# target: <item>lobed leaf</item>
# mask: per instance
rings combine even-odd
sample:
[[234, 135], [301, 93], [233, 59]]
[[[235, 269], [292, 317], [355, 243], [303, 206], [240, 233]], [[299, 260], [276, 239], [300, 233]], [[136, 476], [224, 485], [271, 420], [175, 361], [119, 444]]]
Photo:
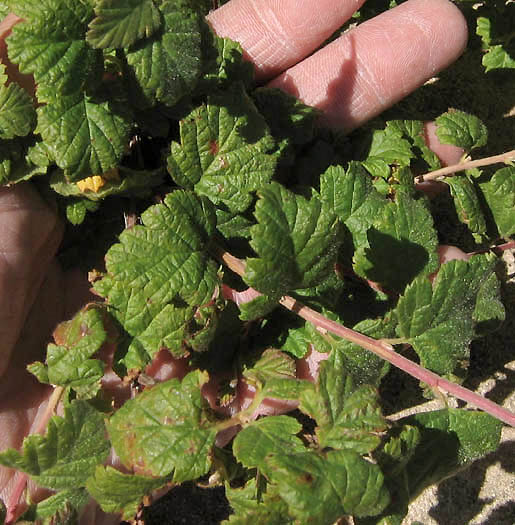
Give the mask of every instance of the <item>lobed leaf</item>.
[[91, 48], [84, 39], [88, 24], [93, 16], [93, 9], [90, 1], [84, 0], [45, 0], [37, 1], [31, 0], [21, 7], [19, 3], [14, 11], [27, 21], [15, 25], [11, 35], [7, 38], [9, 59], [20, 66], [20, 72], [32, 74], [38, 87], [38, 102], [47, 102], [55, 96], [56, 92], [65, 95], [69, 95], [83, 88], [88, 78], [98, 66], [101, 56], [98, 51]]
[[213, 207], [207, 199], [196, 196], [191, 192], [177, 191], [166, 196], [162, 204], [155, 205], [146, 210], [141, 217], [142, 225], [137, 225], [121, 234], [119, 243], [112, 246], [106, 256], [107, 273], [93, 288], [106, 299], [113, 314], [127, 332], [134, 338], [125, 362], [128, 367], [140, 368], [162, 348], [166, 348], [179, 357], [186, 352], [183, 342], [188, 339], [189, 327], [198, 306], [209, 303], [213, 297], [218, 281], [217, 266], [207, 253], [207, 247], [214, 232], [216, 220]]
[[12, 449], [0, 453], [0, 464], [26, 472], [41, 486], [57, 490], [83, 487], [89, 477], [94, 471], [96, 466], [106, 460], [110, 449], [109, 443], [105, 438], [105, 428], [101, 414], [84, 401], [72, 401], [69, 407], [65, 408], [64, 418], [55, 416], [49, 422], [46, 435], [31, 435], [24, 439], [22, 452]]
[[93, 48], [122, 48], [131, 46], [140, 39], [149, 37], [161, 27], [161, 19], [159, 11], [152, 0], [99, 0], [95, 6], [95, 18], [90, 22], [88, 31], [86, 35], [86, 40]]
[[123, 473], [109, 466], [105, 467], [100, 465], [95, 470], [94, 475], [87, 480], [86, 486], [88, 491], [102, 510], [108, 513], [121, 513], [122, 519], [127, 520], [133, 519], [138, 510], [142, 505], [143, 498], [154, 490], [161, 488], [167, 483], [167, 478], [159, 477], [150, 477]]
[[130, 122], [127, 115], [123, 114], [107, 101], [99, 101], [77, 90], [72, 94], [59, 96], [50, 104], [38, 108], [38, 124], [35, 133], [40, 133], [47, 144], [51, 148], [51, 152], [58, 166], [64, 170], [69, 179], [75, 181], [82, 178], [102, 174], [118, 165], [128, 143], [130, 128]]
[[513, 211], [515, 208], [515, 166], [510, 166], [497, 170], [491, 179], [484, 182], [480, 182], [479, 186], [495, 222], [496, 229], [501, 237], [508, 237], [515, 234], [515, 215]]
[[188, 0], [177, 0], [173, 1], [165, 0], [158, 5], [162, 19], [162, 28], [149, 38], [139, 41], [125, 52], [128, 68], [129, 77], [134, 79], [138, 87], [135, 92], [133, 99], [137, 106], [143, 107], [154, 106], [158, 101], [172, 107], [183, 97], [191, 92], [197, 83], [201, 72], [201, 42], [200, 15]]
[[290, 514], [302, 523], [316, 523], [322, 525], [330, 525], [344, 515], [364, 516], [378, 514], [388, 505], [390, 497], [384, 483], [383, 476], [378, 466], [367, 461], [353, 451], [345, 450], [332, 450], [321, 456], [315, 452], [285, 453], [271, 455], [266, 458], [272, 484], [276, 485], [281, 498], [287, 502]]
[[477, 295], [483, 284], [492, 274], [496, 261], [495, 257], [487, 255], [476, 255], [468, 261], [452, 260], [442, 265], [433, 284], [424, 276], [417, 277], [406, 289], [404, 294], [400, 297], [395, 313], [398, 320], [397, 332], [399, 336], [408, 340], [419, 356], [423, 366], [441, 374], [452, 373], [460, 360], [468, 357], [470, 343], [474, 335], [474, 324], [473, 313], [475, 308]]
[[310, 199], [297, 195], [276, 183], [273, 183], [259, 191], [260, 199], [256, 205], [255, 214], [258, 224], [251, 228], [251, 246], [259, 257], [247, 259], [244, 280], [250, 286], [264, 293], [275, 297], [283, 295], [294, 289], [311, 287], [324, 280], [334, 266], [341, 241], [341, 226], [333, 211], [320, 200], [317, 194], [313, 192]]
[[29, 365], [28, 370], [34, 373], [40, 381], [65, 387], [69, 386], [75, 388], [96, 385], [100, 387], [99, 382], [103, 375], [104, 369], [103, 363], [96, 359], [90, 359], [100, 348], [106, 340], [106, 334], [103, 324], [103, 313], [98, 309], [85, 307], [70, 321], [61, 323], [54, 332], [54, 338], [57, 344], [49, 344], [47, 350], [46, 366], [38, 362]]
[[386, 428], [386, 422], [381, 413], [377, 391], [369, 385], [365, 385], [355, 388], [353, 382], [352, 377], [345, 372], [345, 360], [340, 352], [333, 351], [329, 360], [323, 362], [320, 366], [319, 376], [316, 385], [310, 385], [301, 391], [299, 409], [317, 421], [316, 434], [321, 448], [330, 447], [334, 449], [349, 449], [363, 454], [369, 452], [378, 446], [380, 442], [378, 433]]
[[414, 199], [406, 194], [398, 192], [394, 201], [383, 207], [382, 212], [375, 220], [372, 227], [367, 231], [368, 245], [361, 245], [354, 255], [354, 271], [360, 276], [383, 285], [388, 291], [402, 291], [411, 280], [418, 275], [427, 275], [436, 270], [438, 266], [438, 258], [436, 250], [438, 242], [431, 215], [423, 201]]
[[439, 116], [435, 121], [437, 126], [436, 133], [439, 140], [442, 144], [451, 144], [462, 148], [467, 152], [475, 148], [483, 146], [487, 143], [488, 134], [485, 126], [478, 117], [458, 110], [453, 110]]
[[168, 169], [172, 178], [178, 185], [206, 196], [213, 202], [234, 212], [240, 212], [248, 208], [254, 198], [252, 193], [266, 185], [271, 179], [274, 173], [277, 155], [273, 153], [274, 141], [270, 134], [266, 123], [240, 85], [229, 88], [225, 94], [214, 94], [208, 97], [207, 104], [194, 109], [188, 116], [180, 122], [180, 144], [172, 141], [171, 154], [168, 158]]
[[107, 424], [108, 432], [116, 452], [124, 465], [135, 470], [137, 474], [156, 477], [173, 475], [173, 482], [178, 483], [195, 479], [207, 473], [210, 466], [210, 451], [214, 444], [216, 430], [207, 417], [207, 402], [203, 399], [200, 388], [209, 380], [207, 374], [197, 370], [186, 375], [181, 382], [175, 379], [161, 383], [143, 392], [135, 398], [128, 401], [111, 417]]

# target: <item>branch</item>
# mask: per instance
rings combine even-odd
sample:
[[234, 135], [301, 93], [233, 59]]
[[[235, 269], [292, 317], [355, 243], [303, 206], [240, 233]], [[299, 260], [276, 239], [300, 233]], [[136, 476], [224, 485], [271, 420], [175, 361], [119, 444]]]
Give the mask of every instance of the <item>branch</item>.
[[457, 172], [478, 167], [486, 166], [498, 163], [505, 163], [507, 164], [515, 160], [515, 150], [512, 150], [505, 153], [480, 159], [463, 162], [450, 166], [446, 167], [415, 177], [415, 182], [419, 183], [422, 182], [444, 180], [446, 176], [451, 176]]
[[[459, 399], [474, 405], [507, 424], [515, 427], [515, 414], [495, 403], [470, 390], [442, 378], [436, 374], [402, 356], [395, 351], [392, 345], [383, 340], [377, 340], [348, 328], [327, 318], [293, 298], [289, 296], [283, 296], [278, 303], [319, 328], [326, 330], [355, 344], [373, 353], [414, 377], [432, 387], [453, 395]], [[216, 255], [232, 270], [242, 277], [245, 272], [245, 265], [243, 261], [220, 249]]]

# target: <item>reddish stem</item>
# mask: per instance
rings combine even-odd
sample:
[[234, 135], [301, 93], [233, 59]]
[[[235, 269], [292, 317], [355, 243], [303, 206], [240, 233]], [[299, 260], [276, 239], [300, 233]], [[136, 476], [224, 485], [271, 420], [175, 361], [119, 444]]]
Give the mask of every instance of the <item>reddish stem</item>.
[[[381, 340], [376, 340], [346, 327], [327, 318], [289, 296], [283, 296], [279, 301], [281, 305], [303, 318], [317, 327], [328, 331], [374, 353], [383, 359], [433, 388], [437, 388], [479, 408], [507, 424], [515, 427], [515, 415], [508, 410], [476, 393], [445, 379], [404, 357], [396, 352], [391, 344]], [[242, 277], [245, 272], [245, 265], [243, 261], [222, 250], [216, 254], [229, 268]]]

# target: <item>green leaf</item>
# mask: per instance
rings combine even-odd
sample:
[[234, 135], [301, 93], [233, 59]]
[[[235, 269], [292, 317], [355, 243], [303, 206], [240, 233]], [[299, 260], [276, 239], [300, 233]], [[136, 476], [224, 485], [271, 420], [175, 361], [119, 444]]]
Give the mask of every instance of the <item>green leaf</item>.
[[481, 16], [477, 18], [476, 25], [476, 34], [480, 36], [482, 41], [484, 54], [482, 60], [482, 64], [486, 68], [486, 72], [496, 69], [502, 68], [515, 69], [515, 56], [514, 52], [512, 28], [509, 24], [513, 17], [513, 5], [506, 3], [507, 5], [490, 10], [488, 18]]
[[379, 445], [380, 439], [377, 433], [386, 429], [386, 421], [382, 415], [378, 400], [378, 394], [375, 388], [369, 385], [363, 385], [355, 389], [351, 376], [345, 373], [345, 361], [340, 352], [332, 352], [330, 359], [321, 363], [319, 375], [316, 385], [311, 384], [301, 392], [299, 409], [317, 421], [316, 434], [321, 448], [330, 447], [336, 449], [349, 449], [361, 453], [368, 453]]
[[325, 456], [311, 452], [274, 454], [266, 458], [272, 484], [277, 485], [277, 491], [288, 504], [290, 514], [296, 517], [300, 523], [316, 523], [322, 525], [330, 525], [344, 515], [364, 516], [377, 514], [383, 510], [389, 502], [389, 495], [384, 483], [383, 476], [379, 468], [352, 451], [346, 450], [329, 451]]
[[141, 215], [142, 225], [137, 225], [121, 234], [119, 243], [112, 246], [106, 256], [107, 273], [102, 280], [95, 283], [94, 289], [106, 299], [113, 314], [129, 334], [135, 338], [133, 344], [134, 356], [127, 360], [127, 366], [139, 368], [162, 348], [167, 348], [177, 356], [184, 355], [185, 349], [182, 343], [197, 306], [210, 302], [218, 282], [217, 266], [206, 251], [215, 229], [216, 220], [213, 207], [207, 199], [196, 197], [192, 192], [176, 191], [166, 196], [162, 204], [152, 206]]
[[171, 154], [168, 158], [168, 169], [172, 178], [178, 185], [209, 197], [216, 204], [220, 204], [232, 211], [244, 211], [251, 203], [254, 197], [252, 193], [261, 188], [270, 181], [274, 173], [277, 155], [271, 154], [274, 143], [264, 120], [240, 85], [235, 85], [222, 94], [214, 94], [208, 97], [207, 104], [194, 109], [180, 124], [181, 143], [172, 142]]
[[24, 438], [22, 454], [13, 448], [0, 453], [0, 463], [5, 466], [18, 469], [28, 473], [39, 485], [57, 490], [75, 488], [84, 486], [88, 477], [93, 474], [96, 466], [106, 460], [110, 447], [109, 443], [105, 438], [105, 429], [102, 416], [86, 402], [80, 401], [73, 401], [65, 410], [64, 418], [54, 416], [49, 422], [46, 435], [32, 435]]
[[258, 109], [265, 118], [271, 129], [273, 136], [280, 141], [285, 140], [294, 145], [301, 145], [310, 142], [314, 136], [316, 119], [319, 117], [319, 111], [312, 107], [306, 105], [291, 95], [279, 89], [275, 88], [262, 87], [255, 90], [252, 95]]
[[101, 175], [101, 186], [93, 190], [88, 188], [81, 188], [80, 182], [86, 180], [84, 179], [78, 182], [70, 182], [61, 170], [55, 170], [50, 179], [50, 185], [53, 190], [63, 196], [79, 198], [83, 201], [91, 201], [84, 205], [88, 211], [94, 211], [100, 203], [100, 201], [111, 195], [135, 195], [138, 197], [143, 197], [149, 195], [153, 188], [163, 183], [166, 173], [162, 166], [154, 170], [136, 170], [120, 166]]
[[52, 154], [60, 168], [64, 169], [69, 179], [75, 181], [82, 178], [94, 175], [100, 175], [117, 166], [126, 149], [129, 139], [130, 123], [127, 116], [121, 113], [110, 103], [106, 101], [99, 101], [82, 92], [78, 91], [70, 95], [57, 97], [52, 103], [38, 108], [38, 124], [35, 132], [40, 134], [51, 149]]
[[131, 520], [136, 514], [138, 510], [142, 505], [142, 501], [145, 496], [165, 485], [168, 481], [166, 477], [151, 477], [129, 474], [125, 474], [111, 467], [106, 467], [99, 465], [96, 469], [94, 475], [88, 479], [86, 486], [87, 490], [104, 511], [108, 513], [121, 513], [122, 519], [127, 520]]
[[49, 95], [52, 99], [56, 93], [69, 95], [83, 87], [87, 79], [98, 66], [101, 56], [98, 51], [88, 46], [84, 39], [88, 24], [94, 14], [91, 3], [86, 0], [29, 0], [22, 9], [16, 9], [17, 14], [28, 21], [14, 25], [12, 35], [8, 37], [8, 51], [10, 60], [19, 65], [21, 72], [33, 74], [38, 90], [38, 98], [40, 102], [47, 102]]
[[[48, 519], [56, 516], [60, 513], [68, 513], [77, 517], [80, 510], [87, 504], [89, 497], [87, 491], [82, 487], [77, 489], [63, 490], [43, 500], [35, 505], [33, 509], [29, 509], [23, 516], [24, 519], [41, 520]], [[53, 525], [54, 522], [49, 522]]]
[[169, 106], [173, 106], [184, 96], [190, 94], [197, 82], [201, 73], [201, 40], [200, 17], [187, 0], [161, 1], [160, 9], [163, 22], [162, 28], [151, 37], [137, 43], [125, 53], [130, 74], [136, 81], [141, 91], [142, 97], [137, 92], [133, 98], [137, 105], [144, 107], [153, 105], [157, 102], [161, 102]]
[[141, 38], [149, 38], [161, 25], [160, 13], [152, 0], [98, 0], [95, 6], [95, 17], [90, 24], [86, 37], [87, 42], [94, 48], [118, 48], [129, 47]]
[[426, 275], [435, 271], [438, 266], [438, 258], [436, 250], [438, 242], [436, 233], [434, 229], [432, 217], [423, 201], [414, 199], [404, 193], [397, 193], [395, 201], [390, 203], [382, 209], [382, 213], [374, 222], [374, 226], [368, 230], [367, 234], [369, 246], [361, 246], [354, 254], [354, 269], [357, 274], [365, 278], [383, 285], [387, 290], [400, 291], [417, 275]]
[[476, 332], [480, 335], [484, 335], [499, 328], [506, 317], [506, 310], [502, 302], [501, 295], [501, 283], [495, 272], [492, 272], [488, 278], [483, 283], [480, 287], [477, 295], [475, 308], [473, 314], [473, 318], [476, 324]]
[[448, 177], [445, 181], [449, 186], [454, 202], [459, 220], [468, 227], [478, 242], [480, 242], [486, 234], [486, 223], [476, 189], [473, 183], [465, 176]]
[[208, 95], [221, 88], [226, 87], [231, 82], [242, 82], [246, 87], [252, 83], [254, 75], [254, 68], [251, 62], [243, 60], [243, 51], [240, 44], [228, 38], [221, 38], [214, 34], [210, 28], [207, 30], [206, 41], [210, 43], [205, 45], [204, 69], [202, 78], [197, 86], [196, 91], [208, 94]]
[[173, 471], [173, 481], [177, 483], [198, 478], [208, 472], [210, 465], [210, 451], [214, 444], [216, 432], [215, 427], [209, 422], [206, 411], [207, 403], [203, 398], [200, 389], [208, 380], [208, 375], [197, 370], [186, 375], [182, 382], [174, 379], [159, 384], [128, 401], [112, 416], [107, 425], [109, 434], [116, 452], [125, 466], [135, 469], [136, 473], [148, 476], [169, 476]]
[[439, 140], [442, 144], [451, 144], [462, 148], [467, 152], [479, 147], [483, 146], [487, 143], [488, 135], [487, 129], [480, 119], [475, 116], [457, 110], [453, 110], [438, 116], [435, 122], [437, 126], [436, 133]]
[[3, 85], [0, 88], [0, 139], [11, 139], [17, 136], [25, 136], [33, 130], [36, 124], [36, 114], [32, 98], [25, 90], [15, 83], [12, 83], [7, 86]]
[[282, 415], [280, 416], [270, 416], [253, 421], [238, 433], [233, 443], [233, 452], [237, 460], [248, 468], [257, 468], [268, 476], [270, 472], [265, 458], [271, 454], [295, 453], [301, 453], [306, 450], [300, 438], [295, 435], [301, 431], [302, 427], [293, 417]]
[[361, 163], [373, 176], [386, 178], [390, 175], [391, 169], [391, 165], [402, 166], [409, 166], [411, 159], [414, 155], [411, 150], [410, 143], [403, 137], [403, 133], [397, 126], [388, 124], [384, 130], [377, 130], [373, 132], [371, 142], [365, 160]]
[[250, 244], [259, 257], [247, 259], [244, 280], [250, 286], [273, 297], [281, 296], [294, 289], [311, 287], [323, 281], [334, 266], [341, 241], [341, 225], [334, 213], [319, 198], [313, 190], [310, 200], [295, 194], [275, 182], [259, 191], [260, 199], [256, 205], [255, 214], [258, 224], [251, 228], [252, 239]]
[[49, 344], [47, 350], [46, 366], [44, 372], [41, 368], [42, 364], [37, 362], [29, 365], [28, 370], [36, 374], [39, 380], [43, 382], [61, 386], [82, 387], [92, 385], [99, 382], [103, 375], [104, 369], [103, 363], [96, 359], [89, 358], [98, 351], [106, 339], [106, 333], [104, 329], [102, 312], [98, 308], [82, 309], [71, 321], [61, 323], [54, 332], [54, 338], [58, 344]]
[[281, 399], [297, 399], [300, 391], [304, 387], [305, 382], [296, 379], [296, 365], [294, 359], [280, 350], [270, 348], [265, 350], [257, 361], [251, 365], [244, 367], [242, 374], [247, 383], [255, 387], [263, 397]]
[[[378, 388], [382, 378], [388, 373], [390, 366], [387, 362], [369, 351], [362, 348], [357, 345], [343, 339], [341, 339], [335, 342], [335, 351], [340, 352], [345, 363], [343, 366], [347, 374], [351, 376], [356, 386], [363, 384], [375, 385]], [[394, 323], [381, 319], [366, 319], [353, 326], [353, 330], [375, 339], [388, 338], [393, 338], [395, 334], [395, 327]]]
[[513, 211], [515, 208], [515, 166], [509, 166], [496, 171], [492, 178], [488, 181], [480, 183], [480, 187], [495, 223], [498, 233], [502, 237], [508, 237], [515, 234], [515, 215]]
[[404, 295], [400, 297], [395, 313], [399, 322], [397, 332], [399, 336], [408, 340], [419, 356], [423, 366], [439, 373], [452, 373], [460, 359], [468, 358], [469, 344], [474, 336], [474, 323], [473, 314], [479, 290], [492, 273], [496, 262], [495, 257], [487, 255], [476, 255], [468, 261], [454, 260], [442, 265], [433, 284], [424, 276], [417, 277], [406, 289]]
[[88, 199], [85, 198], [81, 199], [71, 199], [67, 202], [66, 207], [66, 217], [69, 222], [74, 225], [80, 225], [84, 220], [88, 211], [92, 212], [96, 211], [99, 207], [100, 203], [97, 201], [92, 201]]
[[449, 408], [437, 411], [422, 413], [402, 419], [399, 423], [413, 425], [419, 429], [421, 438], [419, 443], [406, 467], [406, 475], [410, 499], [414, 499], [425, 488], [433, 483], [437, 483], [455, 473], [471, 462], [493, 451], [498, 447], [502, 426], [500, 421], [483, 412]]

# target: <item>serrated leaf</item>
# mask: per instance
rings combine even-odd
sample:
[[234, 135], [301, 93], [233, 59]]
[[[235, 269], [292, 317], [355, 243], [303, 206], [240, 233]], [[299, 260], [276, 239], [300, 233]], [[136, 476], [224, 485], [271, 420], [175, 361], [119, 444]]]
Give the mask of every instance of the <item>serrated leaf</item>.
[[96, 466], [106, 460], [110, 447], [109, 443], [105, 438], [105, 429], [102, 416], [85, 401], [73, 401], [65, 410], [64, 418], [55, 416], [49, 422], [46, 435], [32, 435], [24, 439], [22, 453], [12, 449], [0, 453], [0, 464], [27, 472], [39, 485], [57, 490], [83, 487], [87, 479], [93, 473]]
[[252, 239], [251, 246], [258, 255], [258, 258], [247, 258], [244, 279], [248, 285], [272, 297], [281, 296], [294, 289], [311, 287], [322, 282], [333, 269], [342, 239], [341, 225], [333, 211], [320, 200], [317, 194], [313, 191], [310, 199], [297, 195], [276, 183], [273, 183], [259, 191], [260, 198], [256, 205], [255, 214], [258, 224], [251, 228]]
[[486, 234], [486, 222], [477, 193], [475, 186], [466, 176], [456, 176], [454, 177], [448, 177], [445, 181], [449, 186], [455, 205], [458, 217], [463, 224], [467, 225], [477, 241], [481, 241]]
[[271, 525], [294, 525], [294, 520], [288, 515], [288, 508], [285, 502], [279, 497], [275, 495], [264, 494], [263, 501], [257, 501], [256, 491], [256, 485], [254, 480], [250, 480], [245, 487], [238, 489], [233, 489], [227, 485], [226, 488], [226, 494], [230, 504], [235, 513], [221, 523], [224, 525], [254, 525], [257, 523]]
[[[504, 68], [511, 69], [515, 68], [515, 58], [511, 32], [510, 21], [513, 17], [513, 5], [507, 4], [497, 10], [493, 9], [489, 12], [489, 17], [478, 17], [476, 23], [476, 34], [480, 36], [482, 40], [484, 54], [482, 59], [482, 63], [487, 72], [495, 69]], [[502, 12], [505, 10], [509, 12]]]
[[94, 48], [120, 48], [129, 47], [141, 38], [148, 38], [162, 25], [159, 11], [152, 0], [101, 0], [95, 4], [95, 17], [89, 25], [89, 30], [86, 35], [86, 40]]
[[486, 255], [476, 255], [468, 261], [454, 260], [442, 265], [433, 284], [424, 276], [417, 277], [406, 289], [404, 294], [399, 300], [395, 313], [399, 323], [396, 331], [400, 337], [405, 338], [410, 342], [420, 358], [422, 365], [438, 373], [452, 373], [460, 359], [467, 358], [469, 351], [469, 345], [474, 335], [474, 324], [473, 315], [477, 295], [481, 287], [490, 276], [496, 263], [495, 257]]
[[185, 351], [182, 344], [189, 323], [193, 318], [197, 306], [207, 304], [212, 298], [218, 282], [217, 266], [207, 252], [207, 247], [215, 230], [216, 219], [213, 207], [208, 200], [183, 191], [176, 191], [166, 196], [162, 204], [151, 206], [141, 216], [142, 225], [137, 225], [121, 234], [119, 243], [111, 247], [106, 256], [107, 275], [94, 285], [95, 290], [107, 300], [113, 314], [129, 334], [135, 338], [133, 344], [135, 356], [130, 365], [140, 367], [162, 348], [167, 348], [178, 356], [183, 355]]
[[276, 298], [272, 298], [265, 295], [260, 295], [250, 301], [239, 305], [240, 311], [240, 319], [243, 321], [250, 321], [264, 317], [273, 311], [278, 305]]
[[[77, 517], [79, 510], [88, 503], [89, 497], [87, 491], [83, 488], [78, 489], [62, 490], [36, 504], [34, 509], [29, 509], [29, 511], [23, 515], [23, 519], [43, 520], [50, 519], [59, 513], [67, 510], [71, 514], [75, 511]], [[49, 522], [52, 524], [62, 522]]]
[[423, 201], [416, 200], [404, 193], [397, 192], [395, 200], [383, 208], [381, 216], [374, 221], [374, 226], [368, 230], [367, 234], [369, 246], [360, 246], [354, 255], [354, 269], [357, 274], [365, 278], [381, 284], [388, 290], [395, 291], [402, 291], [406, 285], [417, 275], [426, 275], [436, 270], [438, 266], [438, 259], [436, 250], [438, 243], [432, 217]]
[[42, 0], [28, 2], [24, 9], [15, 11], [23, 18], [27, 18], [28, 22], [21, 23], [14, 26], [12, 35], [8, 37], [8, 51], [10, 60], [19, 65], [21, 72], [33, 75], [38, 88], [38, 97], [40, 102], [47, 101], [46, 95], [48, 87], [52, 93], [69, 94], [82, 88], [88, 77], [97, 66], [101, 57], [98, 51], [88, 46], [84, 39], [87, 26], [93, 15], [93, 9], [90, 1], [76, 0]]
[[293, 418], [283, 415], [281, 416], [269, 416], [252, 422], [239, 432], [233, 442], [233, 452], [237, 460], [248, 468], [257, 468], [268, 476], [269, 471], [268, 466], [265, 460], [271, 454], [293, 453], [302, 453], [305, 449], [304, 445], [297, 435], [303, 427]]
[[280, 141], [285, 140], [294, 145], [300, 145], [305, 144], [312, 140], [314, 135], [316, 121], [319, 116], [319, 111], [311, 106], [307, 106], [293, 96], [279, 89], [275, 88], [262, 87], [255, 90], [252, 95], [258, 109], [267, 121], [275, 138]]
[[240, 85], [235, 85], [222, 94], [214, 94], [208, 97], [207, 105], [194, 109], [180, 124], [181, 143], [172, 142], [171, 154], [168, 158], [168, 169], [172, 178], [178, 185], [195, 191], [208, 197], [216, 204], [222, 204], [233, 212], [242, 212], [250, 205], [254, 197], [252, 193], [266, 185], [271, 179], [274, 173], [277, 155], [273, 154], [274, 141], [270, 134], [266, 123]]
[[384, 483], [383, 476], [379, 468], [365, 460], [353, 451], [343, 450], [329, 451], [325, 456], [310, 452], [292, 454], [284, 453], [268, 456], [266, 460], [272, 483], [277, 486], [278, 492], [288, 505], [290, 514], [295, 517], [302, 523], [316, 523], [322, 525], [330, 525], [344, 515], [364, 516], [377, 514], [383, 510], [389, 502], [389, 495]]
[[138, 83], [142, 96], [137, 93], [132, 97], [139, 106], [153, 106], [157, 101], [169, 106], [173, 106], [184, 96], [190, 93], [195, 86], [201, 73], [201, 41], [200, 16], [186, 0], [164, 1], [160, 6], [163, 23], [162, 28], [150, 38], [140, 41], [126, 52], [126, 58], [130, 73]]
[[352, 377], [345, 373], [344, 365], [345, 361], [340, 352], [333, 352], [328, 360], [323, 362], [320, 366], [319, 376], [316, 385], [311, 385], [303, 390], [300, 395], [299, 409], [317, 421], [316, 433], [321, 448], [330, 447], [336, 449], [349, 449], [361, 453], [368, 453], [379, 445], [380, 439], [377, 434], [386, 428], [386, 421], [382, 415], [378, 400], [378, 394], [374, 387], [365, 384], [355, 389]]
[[396, 120], [388, 122], [388, 128], [395, 129], [414, 144], [412, 145], [421, 152], [423, 160], [428, 164], [430, 170], [435, 170], [441, 167], [441, 163], [437, 155], [429, 147], [426, 142], [424, 122], [419, 120]]
[[373, 176], [387, 178], [390, 174], [390, 165], [403, 166], [408, 166], [413, 155], [410, 144], [403, 136], [402, 132], [394, 125], [392, 126], [388, 125], [384, 130], [377, 130], [373, 132], [370, 145], [365, 160], [361, 163]]
[[138, 474], [150, 476], [169, 476], [173, 471], [173, 481], [177, 483], [198, 478], [209, 471], [210, 461], [210, 451], [214, 444], [217, 429], [208, 421], [206, 409], [208, 403], [203, 399], [200, 388], [208, 379], [208, 375], [197, 370], [186, 375], [182, 381], [174, 379], [161, 383], [143, 392], [135, 398], [126, 402], [111, 418], [107, 425], [109, 434], [116, 452], [125, 466], [135, 469]]
[[88, 479], [86, 486], [87, 490], [104, 511], [108, 513], [121, 513], [122, 519], [127, 520], [134, 518], [145, 496], [165, 485], [168, 481], [166, 477], [149, 477], [131, 474], [126, 474], [108, 466], [106, 467], [98, 465], [96, 469], [94, 475]]
[[436, 133], [439, 140], [442, 144], [451, 144], [462, 148], [467, 151], [483, 146], [487, 143], [488, 135], [487, 129], [478, 117], [458, 110], [452, 110], [439, 116], [435, 121], [437, 126]]
[[127, 115], [122, 114], [107, 101], [99, 101], [82, 92], [78, 91], [70, 95], [57, 97], [52, 103], [38, 108], [38, 124], [35, 133], [40, 133], [50, 148], [57, 165], [65, 171], [70, 180], [75, 181], [82, 178], [104, 173], [118, 165], [128, 143], [130, 127], [130, 122]]
[[44, 372], [41, 368], [41, 363], [34, 363], [28, 367], [29, 371], [35, 373], [40, 381], [62, 386], [78, 387], [91, 386], [102, 378], [104, 371], [103, 363], [96, 359], [89, 358], [98, 351], [106, 339], [106, 333], [104, 329], [101, 311], [95, 308], [81, 310], [71, 321], [61, 323], [54, 332], [54, 338], [57, 344], [49, 344], [47, 350], [46, 366]]
[[290, 356], [279, 350], [270, 348], [265, 350], [258, 360], [250, 366], [244, 368], [242, 374], [246, 382], [258, 389], [261, 395], [267, 398], [286, 399], [296, 400], [305, 383], [296, 379], [296, 365], [294, 360]]
[[456, 472], [472, 461], [484, 456], [498, 447], [502, 426], [500, 421], [483, 412], [449, 408], [432, 412], [421, 413], [400, 420], [400, 422], [418, 427], [421, 437], [419, 444], [406, 467], [406, 477], [410, 499], [415, 498], [423, 489], [448, 477]]
[[346, 171], [341, 166], [330, 166], [320, 178], [320, 190], [321, 198], [336, 214], [351, 232], [355, 248], [366, 241], [366, 232], [381, 212], [388, 202], [377, 192], [373, 185], [371, 178], [360, 163], [350, 162]]
[[498, 233], [502, 237], [508, 237], [515, 234], [515, 166], [509, 166], [496, 171], [492, 178], [488, 181], [480, 183], [480, 187], [494, 220]]
[[254, 68], [251, 63], [243, 59], [243, 51], [240, 44], [228, 38], [222, 38], [216, 35], [209, 29], [207, 29], [206, 41], [209, 41], [209, 45], [205, 44], [204, 55], [204, 67], [202, 77], [195, 91], [209, 94], [225, 86], [230, 82], [241, 81], [246, 87], [252, 83], [254, 75]]
[[17, 136], [25, 136], [34, 129], [36, 122], [36, 114], [32, 98], [25, 90], [15, 83], [12, 83], [6, 86], [2, 85], [0, 88], [0, 139], [11, 139]]

